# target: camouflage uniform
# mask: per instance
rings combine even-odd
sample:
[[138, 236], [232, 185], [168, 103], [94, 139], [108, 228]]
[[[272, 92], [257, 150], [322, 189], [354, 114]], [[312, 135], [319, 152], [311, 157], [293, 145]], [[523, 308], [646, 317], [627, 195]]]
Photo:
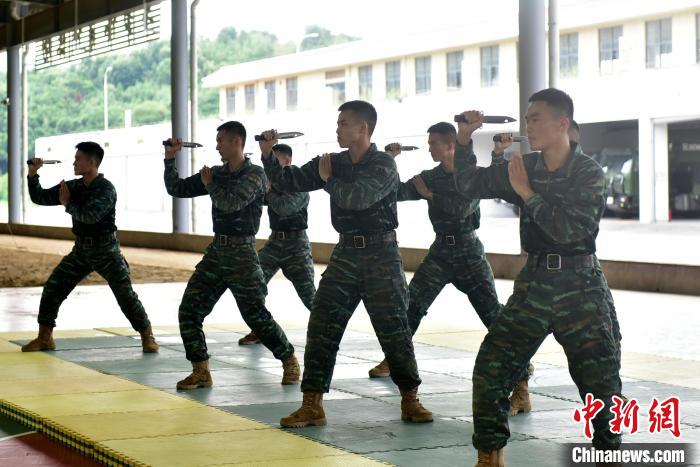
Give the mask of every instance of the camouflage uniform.
[[[77, 284], [93, 271], [97, 271], [108, 283], [122, 311], [135, 331], [141, 332], [151, 325], [142, 304], [131, 286], [129, 265], [121, 253], [119, 243], [116, 236], [115, 209], [117, 196], [115, 188], [101, 173], [87, 187], [81, 179], [68, 180], [66, 184], [71, 194], [71, 200], [64, 210], [72, 216], [72, 231], [76, 237], [76, 242], [71, 252], [65, 256], [51, 274], [44, 287], [40, 303], [38, 320], [39, 324], [54, 328], [60, 306]], [[40, 205], [51, 206], [60, 205], [59, 194], [60, 184], [48, 189], [42, 189], [38, 175], [28, 177], [28, 189], [33, 202]]]
[[403, 390], [418, 388], [420, 382], [406, 315], [408, 296], [402, 261], [396, 241], [394, 230], [398, 225], [396, 209], [396, 194], [399, 181], [395, 161], [372, 144], [360, 162], [352, 163], [348, 150], [331, 155], [332, 175], [326, 183], [319, 177], [319, 157], [300, 167], [280, 167], [275, 158], [264, 159], [265, 168], [274, 185], [285, 191], [310, 191], [324, 188], [330, 195], [332, 225], [341, 235], [322, 278], [313, 303], [308, 327], [304, 374], [301, 388], [303, 392], [328, 392], [339, 344], [347, 324], [359, 302], [363, 301], [390, 367], [392, 380]]
[[306, 234], [307, 224], [307, 209], [309, 202], [309, 193], [288, 193], [277, 190], [274, 186], [266, 194], [264, 204], [268, 206], [269, 221], [272, 232], [264, 247], [258, 253], [266, 284], [281, 269], [286, 278], [292, 282], [298, 295], [307, 309], [311, 310], [312, 302], [316, 291], [314, 281], [314, 267], [309, 240]]
[[620, 393], [618, 339], [610, 308], [610, 292], [595, 254], [595, 241], [605, 203], [605, 179], [601, 167], [582, 152], [578, 144], [572, 142], [570, 155], [564, 166], [552, 173], [547, 170], [541, 153], [531, 153], [523, 156], [531, 187], [536, 194], [525, 203], [515, 192], [509, 181], [507, 163], [494, 164], [486, 168], [476, 168], [471, 144], [467, 146], [458, 145], [455, 163], [455, 178], [459, 191], [472, 198], [501, 198], [521, 207], [520, 223], [521, 243], [528, 256], [528, 262], [515, 280], [513, 293], [501, 313], [491, 325], [478, 353], [473, 378], [474, 446], [481, 451], [492, 451], [504, 447], [509, 437], [507, 396], [521, 369], [534, 354], [548, 334], [552, 332], [565, 351], [569, 364], [569, 370], [582, 398], [589, 392], [607, 405], [593, 420], [594, 434], [593, 445], [600, 449], [619, 447], [621, 437], [610, 431], [612, 396]]
[[178, 315], [181, 335], [188, 360], [195, 362], [207, 361], [209, 357], [202, 326], [204, 320], [226, 289], [231, 290], [244, 320], [277, 359], [285, 360], [295, 352], [282, 330], [265, 307], [267, 289], [254, 245], [254, 236], [259, 227], [266, 181], [262, 168], [254, 165], [246, 158], [242, 166], [235, 172], [230, 172], [226, 166], [213, 166], [213, 181], [205, 187], [198, 173], [184, 179], [179, 179], [174, 159], [165, 160], [165, 184], [169, 195], [181, 198], [209, 195], [212, 201], [212, 215], [215, 238], [206, 250], [203, 258], [197, 265], [184, 293]]
[[[466, 294], [481, 320], [487, 328], [502, 309], [496, 293], [492, 271], [485, 257], [483, 246], [475, 232], [480, 224], [479, 200], [473, 200], [465, 197], [457, 191], [453, 175], [446, 173], [440, 165], [430, 170], [424, 171], [419, 175], [433, 194], [432, 200], [428, 200], [430, 219], [436, 234], [436, 239], [431, 246], [428, 254], [418, 268], [409, 286], [409, 306], [407, 314], [409, 325], [413, 334], [417, 331], [420, 322], [437, 296], [447, 283], [452, 283], [459, 290]], [[398, 201], [423, 199], [411, 181], [399, 184]]]

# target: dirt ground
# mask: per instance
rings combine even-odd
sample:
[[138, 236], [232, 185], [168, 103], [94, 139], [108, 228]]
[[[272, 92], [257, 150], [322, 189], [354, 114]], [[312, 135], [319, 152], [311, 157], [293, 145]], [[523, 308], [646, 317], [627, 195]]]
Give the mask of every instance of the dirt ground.
[[[54, 254], [18, 249], [0, 248], [0, 287], [20, 287], [43, 286], [51, 273], [61, 260], [63, 255]], [[155, 266], [130, 262], [132, 282], [137, 283], [184, 282], [188, 280], [194, 270]], [[92, 273], [80, 284], [103, 284], [107, 283], [98, 274]]]

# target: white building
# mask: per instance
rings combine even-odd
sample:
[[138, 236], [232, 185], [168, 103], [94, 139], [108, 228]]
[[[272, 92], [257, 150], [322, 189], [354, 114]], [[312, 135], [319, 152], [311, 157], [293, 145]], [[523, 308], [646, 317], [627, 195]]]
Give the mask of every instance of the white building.
[[[476, 22], [462, 28], [411, 35], [400, 33], [384, 40], [360, 41], [224, 67], [204, 78], [205, 86], [220, 88], [220, 118], [242, 120], [249, 129], [300, 130], [307, 136], [293, 145], [302, 162], [316, 154], [337, 149], [334, 132], [337, 106], [346, 100], [365, 99], [376, 105], [380, 117], [374, 139], [381, 145], [396, 140], [425, 147], [427, 126], [438, 121], [450, 121], [453, 114], [468, 109], [482, 109], [491, 114], [518, 115], [517, 14], [512, 12], [501, 19]], [[558, 85], [575, 99], [575, 118], [583, 127], [583, 146], [587, 153], [599, 153], [603, 148], [624, 147], [639, 153], [639, 208], [641, 222], [668, 221], [671, 191], [668, 147], [689, 152], [698, 161], [694, 192], [700, 197], [700, 48], [700, 0], [639, 1], [635, 0], [561, 0], [559, 11], [560, 45], [560, 79]], [[427, 165], [425, 160], [404, 155], [399, 168], [406, 177]], [[487, 156], [490, 149], [490, 133], [477, 140], [480, 155]], [[487, 132], [518, 129], [517, 123], [509, 127], [488, 128]]]

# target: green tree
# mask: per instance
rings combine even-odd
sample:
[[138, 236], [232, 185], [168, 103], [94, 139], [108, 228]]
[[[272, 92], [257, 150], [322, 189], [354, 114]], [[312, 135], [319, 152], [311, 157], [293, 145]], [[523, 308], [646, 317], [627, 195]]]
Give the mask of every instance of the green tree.
[[[112, 67], [109, 77], [109, 125], [113, 128], [124, 125], [124, 110], [131, 109], [133, 126], [164, 122], [170, 119], [170, 44], [166, 41], [154, 41], [126, 55], [105, 55], [86, 59], [71, 65], [29, 72], [29, 154], [34, 156], [34, 141], [40, 137], [75, 132], [97, 130], [103, 128], [103, 79], [107, 66]], [[231, 26], [222, 30], [215, 39], [200, 38], [198, 50], [198, 68], [200, 79], [223, 66], [295, 52], [294, 43], [280, 43], [273, 33], [262, 31], [239, 31]], [[306, 32], [317, 32], [320, 37], [307, 39], [302, 46], [305, 50], [353, 40], [350, 36], [333, 34], [328, 30], [318, 26], [308, 26]], [[218, 115], [218, 89], [202, 88], [200, 80], [199, 113], [202, 118]], [[0, 106], [0, 175], [7, 170], [7, 111]], [[6, 75], [0, 72], [0, 80], [5, 81]]]

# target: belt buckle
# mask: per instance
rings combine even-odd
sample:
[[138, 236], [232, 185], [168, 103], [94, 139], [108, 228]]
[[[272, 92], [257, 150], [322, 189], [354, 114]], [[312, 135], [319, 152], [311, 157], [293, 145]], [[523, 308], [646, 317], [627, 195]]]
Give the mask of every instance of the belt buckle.
[[[366, 248], [366, 245], [365, 236], [353, 236], [353, 243], [355, 248], [362, 249]], [[362, 240], [359, 243], [358, 240]]]
[[456, 245], [456, 240], [454, 235], [446, 235], [445, 238], [446, 243], [448, 246], [452, 246]]
[[[546, 268], [548, 271], [552, 271], [561, 270], [562, 266], [562, 260], [561, 255], [557, 254], [547, 254], [546, 257]], [[557, 261], [553, 264], [556, 264], [556, 266], [552, 266], [552, 259], [554, 259]]]
[[286, 238], [286, 232], [276, 232], [275, 234], [275, 238], [278, 240], [285, 240]]
[[224, 234], [220, 234], [222, 235], [219, 235], [217, 240], [218, 246], [220, 246], [222, 247], [227, 245], [228, 241], [228, 236]]

